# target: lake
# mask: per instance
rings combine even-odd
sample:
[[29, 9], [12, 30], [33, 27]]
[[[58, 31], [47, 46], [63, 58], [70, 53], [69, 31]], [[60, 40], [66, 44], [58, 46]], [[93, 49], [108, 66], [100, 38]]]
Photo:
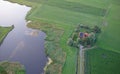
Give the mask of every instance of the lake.
[[25, 19], [25, 18], [27, 14], [30, 10], [31, 8], [24, 5], [20, 5], [16, 3], [12, 3], [7, 1], [0, 0], [0, 26], [6, 27], [13, 25], [14, 25], [15, 28], [10, 32], [4, 40], [0, 47], [0, 61], [7, 61], [5, 60], [12, 62], [19, 62], [24, 65], [26, 70], [26, 74], [43, 74], [44, 70], [43, 70], [45, 66], [47, 61], [47, 57], [45, 53], [44, 45], [46, 34], [44, 32], [37, 30], [29, 28], [26, 26], [27, 22]]

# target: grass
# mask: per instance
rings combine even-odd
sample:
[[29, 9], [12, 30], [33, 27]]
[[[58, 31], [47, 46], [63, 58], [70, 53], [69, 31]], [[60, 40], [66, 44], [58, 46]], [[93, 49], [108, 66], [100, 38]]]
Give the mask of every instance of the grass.
[[[83, 13], [93, 14], [99, 16], [103, 16], [105, 11], [105, 9], [100, 8], [93, 6], [82, 4], [79, 2], [72, 1], [72, 2], [64, 0], [59, 1], [57, 0], [49, 0], [47, 1], [43, 0], [39, 0], [41, 1], [36, 1], [37, 2], [45, 4], [51, 6], [57, 7], [71, 11], [81, 12], [80, 13], [82, 12]], [[27, 1], [36, 2], [32, 0], [31, 0], [29, 0]]]
[[82, 3], [83, 4], [95, 7], [102, 8], [106, 9], [107, 8], [109, 4], [109, 0], [100, 0], [102, 1], [98, 0], [68, 0], [66, 1], [73, 2]]
[[[91, 26], [97, 25], [101, 27], [102, 28], [102, 32], [98, 39], [96, 46], [98, 46], [101, 48], [106, 49], [106, 51], [105, 51], [109, 56], [110, 57], [108, 49], [113, 51], [110, 51], [110, 54], [115, 52], [118, 54], [120, 52], [119, 48], [120, 48], [119, 44], [120, 42], [119, 36], [120, 38], [119, 22], [120, 18], [119, 11], [120, 6], [119, 5], [119, 0], [9, 0], [13, 2], [18, 2], [18, 3], [27, 5], [32, 7], [32, 9], [28, 14], [26, 18], [27, 20], [31, 20], [33, 22], [29, 24], [28, 23], [28, 27], [39, 29], [44, 31], [47, 35], [46, 42], [45, 46], [47, 55], [49, 55], [52, 59], [54, 62], [48, 67], [46, 72], [52, 74], [75, 74], [76, 72], [77, 51], [77, 49], [70, 47], [66, 44], [67, 41], [74, 29], [79, 23]], [[108, 69], [98, 61], [102, 61], [104, 62], [102, 58], [98, 58], [100, 59], [95, 61], [99, 63], [95, 65], [99, 65], [95, 68], [98, 69], [100, 64], [102, 66], [100, 67], [105, 67], [108, 73], [112, 71], [112, 69]], [[112, 66], [116, 69], [114, 66], [119, 63], [114, 64], [115, 61], [120, 61], [115, 59], [110, 63], [112, 68]], [[96, 51], [90, 51], [90, 53], [99, 53]], [[94, 70], [95, 74], [97, 74], [98, 71], [99, 70]], [[99, 71], [101, 71], [105, 73], [104, 68]], [[117, 69], [118, 70], [113, 70], [115, 71], [119, 70]], [[89, 56], [92, 57], [92, 55]], [[115, 54], [114, 58], [116, 56]], [[111, 58], [114, 59], [113, 57]], [[108, 50], [108, 54], [107, 52]]]
[[9, 32], [14, 28], [12, 27], [0, 27], [0, 45], [4, 39]]
[[87, 58], [86, 62], [87, 68], [86, 66], [87, 70], [86, 68], [86, 74], [120, 74], [119, 65], [120, 67], [120, 61], [119, 57], [120, 59], [120, 54], [109, 50], [107, 50], [100, 48], [94, 48], [96, 49], [88, 50], [86, 52], [86, 57], [84, 58]]
[[[93, 24], [100, 24], [102, 20], [102, 18], [98, 16], [98, 18], [96, 18], [96, 16], [88, 14], [80, 13], [72, 11], [70, 11], [56, 7], [46, 5], [42, 5], [41, 7], [41, 5], [36, 9], [38, 10], [33, 11], [33, 13], [29, 16], [30, 20], [34, 20], [35, 19], [47, 21], [55, 23], [59, 24], [57, 23], [64, 25], [64, 24], [68, 25], [72, 25], [73, 26], [79, 23], [81, 23], [88, 24], [88, 23], [92, 25]], [[58, 14], [62, 14], [62, 16], [60, 15]], [[82, 21], [87, 20], [84, 22]], [[50, 14], [52, 15], [47, 15]], [[39, 14], [40, 13], [42, 14]]]
[[120, 16], [119, 12], [120, 10], [119, 11], [120, 5], [117, 5], [111, 4], [111, 7], [109, 12], [106, 18], [107, 26], [105, 26], [103, 32], [100, 37], [97, 45], [100, 47], [110, 50], [115, 51], [120, 53], [120, 48], [119, 43], [120, 45], [120, 38], [119, 40], [120, 34], [120, 28], [119, 30], [120, 24], [119, 26], [120, 22], [119, 24]]

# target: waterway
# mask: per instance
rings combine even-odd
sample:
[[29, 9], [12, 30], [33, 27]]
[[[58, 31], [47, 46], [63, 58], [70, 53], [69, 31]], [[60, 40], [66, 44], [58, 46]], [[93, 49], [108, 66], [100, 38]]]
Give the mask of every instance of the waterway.
[[13, 25], [14, 25], [14, 29], [10, 32], [4, 40], [0, 47], [0, 61], [7, 61], [5, 60], [12, 62], [19, 62], [24, 65], [26, 70], [26, 74], [43, 74], [44, 70], [43, 69], [45, 66], [47, 61], [47, 57], [45, 53], [44, 45], [46, 34], [44, 32], [37, 30], [29, 28], [26, 26], [27, 22], [25, 19], [25, 18], [27, 14], [30, 10], [31, 8], [24, 5], [20, 5], [16, 3], [12, 3], [7, 1], [0, 0], [0, 26], [6, 27]]

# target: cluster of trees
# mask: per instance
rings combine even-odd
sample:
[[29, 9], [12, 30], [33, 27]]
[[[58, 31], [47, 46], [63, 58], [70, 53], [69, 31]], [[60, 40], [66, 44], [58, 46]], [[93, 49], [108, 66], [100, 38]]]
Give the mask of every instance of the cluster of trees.
[[101, 28], [97, 27], [99, 26], [94, 26], [94, 28], [92, 29], [94, 33], [100, 33], [101, 32]]
[[[87, 26], [83, 26], [79, 25], [78, 26], [75, 30], [70, 38], [68, 39], [67, 44], [70, 46], [77, 47], [78, 49], [80, 44], [84, 46], [85, 47], [90, 46], [90, 47], [94, 45], [96, 41], [97, 37], [97, 33], [100, 33], [101, 31], [101, 29], [97, 26], [93, 26], [95, 27], [91, 29], [91, 28]], [[79, 35], [80, 31], [81, 33], [81, 29], [83, 29], [87, 31], [88, 34], [89, 32], [89, 36], [88, 37], [80, 38]]]

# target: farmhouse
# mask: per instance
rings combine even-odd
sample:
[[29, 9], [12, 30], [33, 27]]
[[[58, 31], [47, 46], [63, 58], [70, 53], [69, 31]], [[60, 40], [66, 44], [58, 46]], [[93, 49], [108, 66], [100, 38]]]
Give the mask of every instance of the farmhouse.
[[80, 32], [78, 36], [80, 37], [78, 38], [85, 38], [89, 36], [89, 33], [86, 33]]

